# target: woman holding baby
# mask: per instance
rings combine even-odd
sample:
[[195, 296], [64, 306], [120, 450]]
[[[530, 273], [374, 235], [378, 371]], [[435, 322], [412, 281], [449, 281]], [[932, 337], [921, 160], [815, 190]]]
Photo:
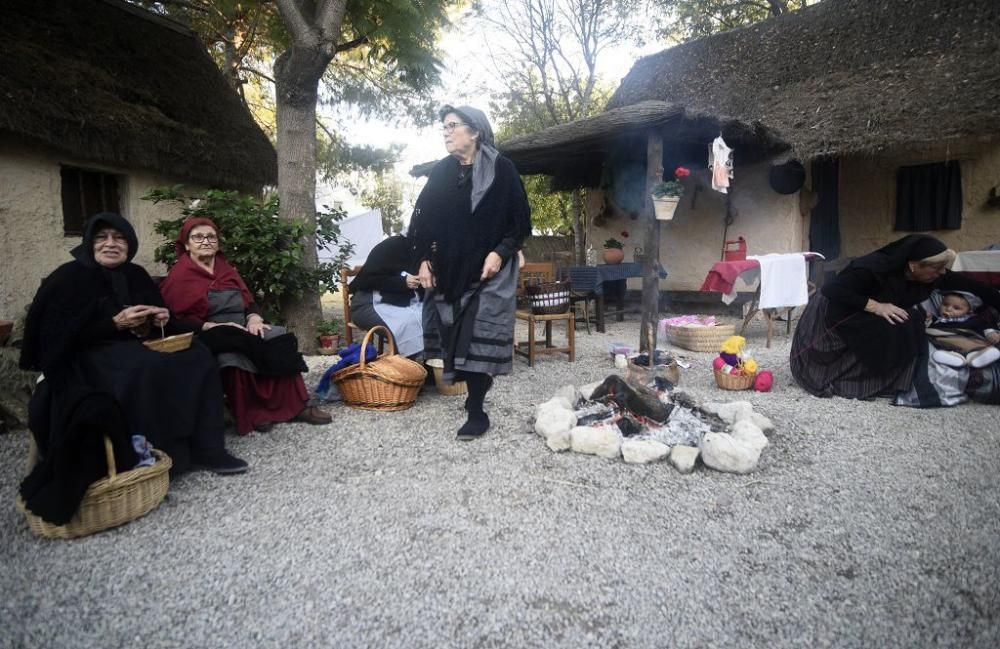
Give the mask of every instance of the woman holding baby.
[[817, 396], [869, 399], [878, 396], [890, 396], [910, 388], [918, 358], [926, 359], [927, 341], [925, 327], [927, 313], [921, 305], [935, 291], [964, 291], [979, 298], [986, 306], [1000, 310], [1000, 292], [993, 288], [949, 271], [956, 253], [933, 236], [913, 234], [906, 236], [852, 262], [813, 297], [803, 313], [794, 337], [790, 357], [792, 375], [802, 388]]

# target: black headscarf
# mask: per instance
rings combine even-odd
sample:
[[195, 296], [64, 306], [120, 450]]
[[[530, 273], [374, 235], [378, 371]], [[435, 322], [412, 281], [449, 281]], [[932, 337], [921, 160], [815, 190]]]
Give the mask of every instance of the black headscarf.
[[849, 264], [847, 268], [863, 268], [879, 274], [900, 272], [905, 270], [908, 262], [915, 261], [921, 261], [937, 258], [949, 250], [945, 244], [936, 238], [928, 235], [912, 234], [903, 237], [867, 255], [857, 258]]
[[[81, 244], [70, 251], [75, 260], [64, 264], [44, 279], [30, 306], [26, 320], [20, 360], [20, 367], [44, 372], [49, 379], [56, 380], [67, 370], [68, 360], [76, 347], [77, 337], [83, 329], [99, 318], [109, 318], [127, 305], [141, 304], [162, 306], [163, 302], [158, 290], [145, 270], [131, 261], [137, 252], [138, 240], [134, 229], [121, 215], [110, 213], [100, 213], [88, 219], [84, 226]], [[113, 227], [124, 235], [128, 243], [127, 261], [111, 270], [96, 263], [93, 253], [93, 238], [101, 227]]]

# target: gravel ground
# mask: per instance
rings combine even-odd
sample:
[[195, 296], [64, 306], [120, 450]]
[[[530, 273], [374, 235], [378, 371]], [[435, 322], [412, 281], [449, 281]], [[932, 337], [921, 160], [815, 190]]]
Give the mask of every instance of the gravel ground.
[[487, 402], [494, 428], [479, 442], [457, 443], [453, 434], [462, 420], [462, 398], [425, 393], [412, 410], [376, 414], [334, 405], [334, 423], [324, 427], [282, 424], [269, 433], [231, 439], [230, 447], [252, 464], [252, 472], [234, 478], [194, 472], [174, 482], [164, 504], [142, 520], [85, 539], [52, 542], [33, 537], [12, 504], [27, 452], [25, 431], [0, 436], [0, 530], [0, 647], [706, 647], [1000, 647], [1000, 427], [995, 406], [969, 404], [950, 409], [917, 411], [877, 402], [815, 399], [794, 386], [787, 368], [789, 340], [782, 331], [768, 351], [759, 324], [747, 336], [762, 366], [776, 371], [774, 393], [727, 393], [715, 388], [708, 363], [713, 355], [681, 351], [696, 364], [683, 375], [682, 387], [701, 400], [748, 399], [778, 426], [756, 472], [746, 476], [717, 473], [703, 466], [684, 476], [665, 463], [643, 466], [548, 450], [530, 428], [531, 408], [565, 383], [587, 384], [614, 371], [604, 348], [611, 341], [635, 342], [638, 324], [611, 323], [608, 334], [578, 332], [578, 362], [544, 359], [531, 370], [520, 360], [513, 376], [499, 378]]

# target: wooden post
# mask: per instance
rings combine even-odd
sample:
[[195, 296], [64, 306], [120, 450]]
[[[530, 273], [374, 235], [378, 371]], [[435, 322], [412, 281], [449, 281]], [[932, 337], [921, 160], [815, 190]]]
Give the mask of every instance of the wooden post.
[[650, 131], [647, 137], [647, 173], [640, 219], [643, 225], [643, 262], [641, 324], [639, 339], [639, 349], [650, 354], [651, 360], [655, 352], [659, 311], [659, 277], [657, 271], [660, 247], [660, 223], [655, 217], [651, 194], [652, 187], [662, 180], [663, 173], [662, 162], [663, 145], [662, 138], [657, 132]]

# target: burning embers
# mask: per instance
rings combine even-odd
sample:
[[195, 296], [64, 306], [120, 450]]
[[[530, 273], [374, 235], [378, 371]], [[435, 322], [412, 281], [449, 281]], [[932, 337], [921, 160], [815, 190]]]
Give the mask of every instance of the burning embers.
[[748, 473], [756, 467], [761, 451], [768, 443], [763, 431], [774, 428], [769, 420], [754, 411], [750, 402], [710, 403], [699, 406], [686, 394], [672, 390], [673, 384], [657, 376], [649, 386], [611, 374], [599, 384], [584, 387], [581, 394], [573, 385], [560, 389], [553, 398], [536, 408], [535, 431], [546, 439], [547, 446], [554, 451], [568, 450], [610, 458], [622, 457], [628, 463], [648, 463], [669, 456], [672, 464], [684, 473], [692, 471], [699, 454], [707, 466], [723, 471]]

